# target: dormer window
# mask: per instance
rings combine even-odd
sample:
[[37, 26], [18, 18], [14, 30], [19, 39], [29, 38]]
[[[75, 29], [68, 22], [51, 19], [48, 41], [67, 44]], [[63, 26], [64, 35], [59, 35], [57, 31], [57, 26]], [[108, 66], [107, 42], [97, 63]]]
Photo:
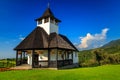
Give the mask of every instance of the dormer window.
[[39, 23], [37, 24], [42, 24], [42, 20], [41, 20], [37, 22]]
[[44, 20], [44, 24], [45, 23], [49, 22], [49, 18], [45, 18]]

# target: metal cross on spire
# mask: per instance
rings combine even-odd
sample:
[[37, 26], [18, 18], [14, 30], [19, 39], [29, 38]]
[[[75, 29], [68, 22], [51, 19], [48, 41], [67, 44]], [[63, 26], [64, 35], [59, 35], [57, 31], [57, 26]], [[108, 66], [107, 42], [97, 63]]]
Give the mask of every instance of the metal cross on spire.
[[47, 7], [50, 8], [50, 4], [51, 0], [48, 0], [48, 4]]
[[50, 8], [50, 3], [48, 1], [48, 8]]

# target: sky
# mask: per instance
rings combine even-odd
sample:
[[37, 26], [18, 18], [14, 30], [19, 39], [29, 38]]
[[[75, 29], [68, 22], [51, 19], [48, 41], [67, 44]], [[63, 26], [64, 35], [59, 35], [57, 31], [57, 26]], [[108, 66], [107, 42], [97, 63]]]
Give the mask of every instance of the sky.
[[69, 38], [74, 45], [80, 50], [90, 49], [100, 47], [105, 44], [112, 40], [115, 40], [120, 38], [120, 0], [0, 0], [0, 46], [0, 58], [4, 58], [15, 57], [15, 53], [16, 53], [13, 49], [33, 30], [36, 28], [36, 23], [35, 19], [41, 16], [46, 9], [47, 9], [48, 2], [50, 3], [50, 7], [55, 16], [56, 17], [62, 21], [59, 25], [59, 33], [62, 34], [63, 34]]

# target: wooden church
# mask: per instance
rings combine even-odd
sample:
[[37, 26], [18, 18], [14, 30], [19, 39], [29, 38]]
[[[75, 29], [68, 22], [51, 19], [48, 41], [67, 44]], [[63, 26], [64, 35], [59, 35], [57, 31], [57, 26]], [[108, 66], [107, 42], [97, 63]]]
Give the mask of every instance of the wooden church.
[[16, 66], [18, 66], [24, 64], [28, 64], [33, 68], [38, 68], [42, 67], [51, 68], [60, 68], [65, 66], [74, 65], [78, 65], [78, 50], [76, 48], [66, 36], [59, 34], [58, 30], [59, 28], [58, 24], [61, 22], [58, 18], [55, 17], [50, 8], [47, 8], [45, 12], [44, 12], [42, 16], [37, 19], [36, 18], [37, 26], [37, 27], [15, 48], [13, 49], [16, 50]]

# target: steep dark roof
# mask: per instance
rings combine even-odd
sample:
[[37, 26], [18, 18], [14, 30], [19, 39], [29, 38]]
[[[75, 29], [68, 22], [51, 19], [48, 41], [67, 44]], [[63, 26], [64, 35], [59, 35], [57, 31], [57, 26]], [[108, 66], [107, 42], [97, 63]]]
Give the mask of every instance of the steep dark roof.
[[42, 16], [35, 20], [37, 21], [38, 20], [42, 20], [44, 18], [48, 18], [49, 17], [54, 19], [59, 22], [62, 22], [60, 20], [55, 17], [50, 8], [47, 8], [45, 12], [44, 12]]
[[72, 43], [66, 36], [60, 34], [59, 36], [61, 36], [66, 42], [70, 44], [70, 46], [71, 46], [75, 49], [73, 50], [79, 51]]
[[41, 49], [56, 48], [65, 49], [78, 51], [75, 47], [68, 39], [68, 38], [62, 35], [56, 33], [52, 33], [49, 35], [47, 34], [43, 28], [39, 27], [38, 27], [30, 33], [16, 48], [13, 50], [22, 50], [37, 49]]
[[76, 50], [76, 49], [72, 44], [71, 46], [72, 43], [66, 38], [68, 37], [63, 37], [63, 36], [59, 34], [59, 35], [55, 33], [51, 33], [49, 37], [49, 42], [50, 40], [49, 47], [50, 48], [58, 48], [65, 49]]
[[47, 9], [42, 16], [43, 17], [54, 16], [54, 15], [51, 10], [52, 9], [48, 8]]
[[21, 42], [15, 49], [15, 50], [19, 50], [30, 49], [39, 49], [48, 48], [48, 36], [46, 32], [45, 32], [43, 28], [37, 27], [38, 28], [34, 28], [36, 29], [34, 30]]

